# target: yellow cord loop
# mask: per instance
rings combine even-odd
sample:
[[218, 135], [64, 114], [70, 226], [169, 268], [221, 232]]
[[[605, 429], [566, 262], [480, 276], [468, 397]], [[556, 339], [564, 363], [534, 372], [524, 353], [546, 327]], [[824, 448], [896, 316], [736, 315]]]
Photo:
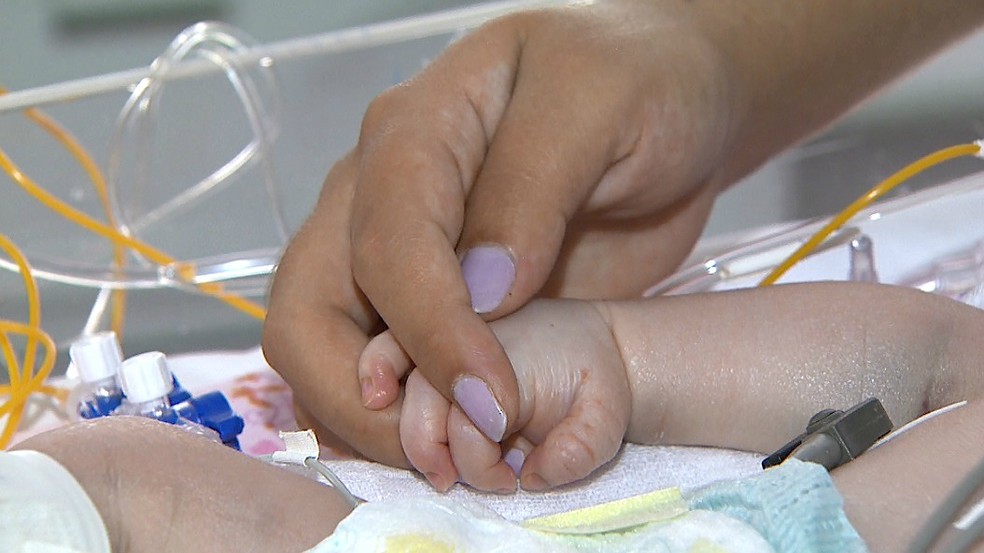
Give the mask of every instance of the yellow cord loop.
[[[22, 189], [41, 203], [70, 221], [86, 229], [111, 241], [115, 246], [129, 248], [139, 253], [154, 263], [163, 266], [174, 264], [178, 261], [163, 252], [139, 240], [121, 233], [114, 227], [103, 223], [74, 208], [48, 192], [23, 173], [1, 148], [0, 150], [0, 168], [10, 176]], [[254, 318], [261, 320], [265, 319], [265, 310], [261, 305], [241, 297], [225, 292], [219, 284], [206, 287], [197, 287], [205, 294], [216, 298]], [[96, 165], [88, 154], [69, 134], [56, 132], [56, 137], [71, 150], [92, 178], [97, 190], [105, 190], [104, 181]]]
[[[119, 228], [112, 211], [105, 179], [96, 163], [77, 139], [65, 128], [36, 108], [28, 108], [23, 112], [26, 117], [51, 135], [72, 155], [88, 177], [96, 192], [108, 223], [114, 228]], [[111, 328], [118, 336], [122, 337], [125, 312], [126, 290], [113, 290], [112, 299]], [[121, 268], [125, 266], [125, 249], [121, 244], [113, 243], [113, 259], [114, 267]], [[8, 90], [0, 85], [0, 95], [7, 94]]]
[[[27, 260], [12, 242], [5, 236], [0, 233], [0, 249], [15, 262], [23, 279], [27, 295], [29, 312], [27, 324], [10, 321], [0, 320], [0, 346], [7, 369], [10, 384], [0, 391], [5, 392], [8, 398], [0, 407], [0, 417], [6, 417], [4, 428], [0, 436], [0, 450], [7, 446], [19, 424], [30, 395], [42, 389], [55, 363], [56, 349], [53, 340], [40, 329], [41, 314], [40, 297]], [[10, 338], [12, 334], [26, 337], [25, 352], [23, 362], [18, 363]], [[35, 373], [36, 349], [39, 343], [44, 349], [45, 353], [40, 369]]]
[[[40, 331], [41, 326], [41, 309], [40, 298], [36, 283], [30, 271], [30, 267], [25, 257], [11, 240], [0, 233], [0, 249], [17, 265], [23, 281], [28, 303], [28, 326], [36, 331]], [[27, 343], [25, 348], [24, 361], [21, 367], [21, 375], [17, 374], [15, 363], [8, 362], [8, 370], [11, 374], [10, 379], [11, 383], [21, 380], [29, 380], [36, 359], [36, 335], [33, 331], [26, 334], [27, 338]], [[3, 340], [4, 355], [6, 359], [8, 349], [12, 350], [5, 332]]]
[[[67, 398], [68, 391], [45, 384], [55, 363], [57, 349], [54, 342], [41, 328], [41, 305], [36, 283], [27, 260], [10, 239], [0, 233], [0, 249], [16, 264], [24, 282], [29, 308], [27, 324], [12, 321], [0, 320], [0, 357], [7, 368], [9, 385], [0, 385], [0, 395], [8, 397], [0, 406], [0, 420], [4, 421], [3, 429], [0, 433], [0, 450], [7, 447], [19, 426], [31, 394], [40, 393], [54, 397], [64, 402]], [[23, 173], [4, 151], [0, 148], [0, 167], [23, 189], [42, 204], [70, 221], [109, 240], [113, 246], [113, 265], [121, 271], [125, 263], [125, 249], [129, 248], [161, 266], [178, 266], [178, 279], [192, 282], [195, 276], [194, 266], [186, 263], [180, 263], [160, 250], [119, 232], [113, 216], [105, 180], [97, 164], [73, 135], [37, 109], [31, 108], [24, 111], [26, 116], [50, 134], [69, 151], [91, 180], [104, 210], [109, 224], [105, 224], [72, 207], [48, 192]], [[212, 296], [253, 317], [262, 320], [266, 317], [263, 307], [242, 297], [225, 292], [221, 284], [212, 283], [197, 286], [202, 293]], [[112, 328], [121, 336], [125, 305], [125, 290], [113, 290]], [[18, 360], [10, 335], [22, 336], [26, 341], [23, 361]], [[44, 357], [40, 367], [35, 371], [38, 344], [44, 349]], [[0, 86], [0, 96], [7, 91]]]
[[774, 283], [794, 265], [809, 255], [833, 233], [839, 229], [859, 212], [903, 182], [929, 168], [954, 158], [980, 155], [982, 145], [974, 143], [954, 146], [943, 149], [928, 155], [912, 163], [889, 177], [868, 191], [835, 216], [823, 227], [773, 270], [759, 283], [760, 288]]

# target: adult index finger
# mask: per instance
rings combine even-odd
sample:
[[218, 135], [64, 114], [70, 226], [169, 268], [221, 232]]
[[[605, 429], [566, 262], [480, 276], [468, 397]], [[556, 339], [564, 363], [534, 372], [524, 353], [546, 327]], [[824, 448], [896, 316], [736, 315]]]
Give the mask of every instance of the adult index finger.
[[[473, 297], [465, 286], [455, 248], [462, 228], [465, 202], [509, 94], [519, 41], [503, 24], [469, 35], [415, 79], [380, 96], [371, 105], [364, 120], [359, 144], [360, 164], [352, 211], [352, 270], [359, 286], [430, 383], [447, 398], [454, 399], [488, 437], [499, 442], [517, 413], [517, 388], [510, 364], [490, 329], [473, 308]], [[510, 277], [507, 265], [500, 276], [506, 290]]]
[[292, 388], [295, 398], [319, 423], [367, 457], [393, 465], [408, 466], [399, 442], [398, 429], [399, 402], [383, 411], [369, 411], [362, 406], [357, 373], [357, 363], [370, 331], [378, 322], [378, 317], [354, 284], [350, 268], [349, 231], [351, 193], [355, 164], [350, 155], [338, 163], [329, 174], [315, 211], [295, 237], [280, 263], [271, 289], [268, 313], [264, 327], [263, 350], [267, 360]]

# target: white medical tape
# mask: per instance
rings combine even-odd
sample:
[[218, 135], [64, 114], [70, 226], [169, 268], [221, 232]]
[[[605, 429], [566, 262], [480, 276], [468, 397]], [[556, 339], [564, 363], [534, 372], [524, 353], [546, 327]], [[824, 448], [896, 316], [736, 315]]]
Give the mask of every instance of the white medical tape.
[[301, 465], [305, 466], [305, 459], [312, 458], [317, 459], [320, 452], [320, 448], [316, 436], [312, 430], [303, 430], [294, 432], [279, 432], [279, 437], [283, 440], [285, 447], [285, 451], [276, 451], [271, 454], [271, 459], [276, 462]]

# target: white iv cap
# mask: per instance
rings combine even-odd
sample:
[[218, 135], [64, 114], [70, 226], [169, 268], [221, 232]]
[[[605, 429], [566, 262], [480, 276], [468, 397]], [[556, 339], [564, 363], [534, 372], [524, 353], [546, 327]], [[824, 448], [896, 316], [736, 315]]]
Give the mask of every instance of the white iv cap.
[[72, 362], [77, 369], [82, 380], [87, 383], [92, 383], [110, 377], [116, 376], [123, 359], [121, 348], [116, 333], [112, 331], [105, 331], [82, 337], [71, 344], [69, 351]]
[[141, 403], [167, 396], [173, 390], [173, 379], [164, 354], [157, 351], [152, 351], [134, 356], [124, 361], [120, 368], [120, 383], [124, 393], [129, 401], [133, 403]]

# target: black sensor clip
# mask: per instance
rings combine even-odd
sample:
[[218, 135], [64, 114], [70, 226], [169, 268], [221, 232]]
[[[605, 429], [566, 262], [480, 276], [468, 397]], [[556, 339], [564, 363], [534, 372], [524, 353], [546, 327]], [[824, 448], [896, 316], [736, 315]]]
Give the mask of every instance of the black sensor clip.
[[768, 468], [779, 464], [791, 457], [804, 461], [821, 464], [829, 471], [858, 457], [893, 429], [893, 424], [878, 398], [870, 398], [846, 411], [827, 409], [819, 412], [811, 418], [804, 433], [798, 436], [762, 461], [763, 468]]

